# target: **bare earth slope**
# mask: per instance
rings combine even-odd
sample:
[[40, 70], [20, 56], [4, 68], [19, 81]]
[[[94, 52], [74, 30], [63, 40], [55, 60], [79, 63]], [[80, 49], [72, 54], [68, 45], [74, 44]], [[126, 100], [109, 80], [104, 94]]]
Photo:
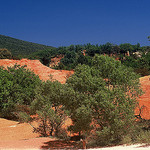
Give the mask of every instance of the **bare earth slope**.
[[141, 77], [140, 80], [141, 86], [144, 93], [141, 97], [140, 95], [139, 101], [138, 99], [140, 107], [143, 107], [141, 117], [142, 115], [142, 118], [146, 119], [150, 119], [150, 74], [149, 76]]
[[19, 122], [7, 120], [7, 119], [0, 118], [0, 141], [15, 140], [13, 139], [17, 140], [21, 140], [25, 139], [34, 138], [40, 135], [36, 134], [38, 133], [33, 133], [33, 128], [27, 123], [23, 123], [19, 124]]
[[55, 70], [43, 65], [39, 60], [30, 60], [26, 59], [18, 60], [0, 59], [0, 66], [2, 66], [6, 68], [8, 67], [15, 66], [13, 65], [17, 64], [22, 66], [27, 65], [27, 68], [31, 70], [43, 80], [45, 81], [50, 79], [49, 75], [51, 74], [53, 78], [53, 79], [57, 80], [62, 83], [65, 83], [67, 77], [71, 75], [72, 73], [73, 75], [73, 71], [61, 70]]

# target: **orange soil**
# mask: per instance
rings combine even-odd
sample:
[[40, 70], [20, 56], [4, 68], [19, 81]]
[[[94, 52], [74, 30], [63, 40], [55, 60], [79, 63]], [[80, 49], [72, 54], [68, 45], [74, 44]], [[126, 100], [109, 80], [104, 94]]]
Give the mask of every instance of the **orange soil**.
[[53, 138], [43, 137], [41, 138], [36, 138], [24, 140], [15, 140], [7, 141], [3, 141], [1, 142], [0, 140], [0, 148], [1, 150], [8, 149], [20, 150], [21, 149], [32, 149], [30, 150], [37, 149], [73, 149], [77, 146], [76, 142], [70, 141], [64, 141], [55, 139]]
[[[33, 133], [33, 128], [27, 123], [23, 123], [19, 124], [19, 122], [13, 121], [8, 120], [0, 118], [0, 149], [22, 149], [42, 149], [55, 148], [59, 149], [63, 148], [73, 148], [77, 145], [76, 144], [75, 142], [64, 141], [60, 141], [55, 138], [45, 137], [39, 137], [39, 134], [37, 133]], [[65, 123], [65, 125], [67, 125], [71, 123], [70, 121], [72, 120], [68, 119], [67, 119]], [[37, 124], [36, 122], [32, 122], [32, 125], [36, 126]]]
[[[56, 138], [51, 138], [39, 137], [39, 134], [37, 133], [33, 133], [33, 128], [27, 123], [23, 123], [19, 124], [19, 122], [7, 120], [7, 119], [0, 118], [0, 149], [21, 149], [23, 148], [24, 149], [28, 148], [33, 149], [37, 148], [38, 149], [57, 148], [72, 148], [75, 146], [75, 142], [58, 141]], [[37, 123], [32, 122], [32, 126], [33, 124], [35, 126]], [[70, 120], [67, 120], [67, 123], [70, 124]]]
[[31, 70], [37, 75], [41, 78], [40, 79], [45, 81], [50, 79], [49, 75], [53, 75], [52, 76], [54, 80], [58, 80], [59, 82], [64, 83], [66, 82], [66, 78], [73, 74], [73, 71], [61, 70], [55, 70], [43, 65], [39, 60], [30, 60], [26, 59], [18, 60], [0, 59], [0, 66], [3, 66], [5, 68], [13, 66], [16, 64], [20, 65], [22, 66], [27, 65], [27, 68]]
[[23, 123], [19, 124], [19, 122], [13, 121], [8, 120], [0, 118], [0, 141], [15, 140], [13, 139], [18, 140], [19, 140], [31, 138], [35, 138], [36, 137], [40, 135], [36, 133], [33, 133], [33, 128], [27, 123]]
[[[141, 86], [144, 93], [142, 96], [140, 96], [138, 100], [139, 102], [140, 107], [144, 106], [142, 112], [141, 117], [142, 115], [142, 118], [146, 119], [150, 119], [150, 74], [149, 76], [141, 77], [140, 80]], [[139, 110], [136, 110], [136, 114], [138, 111]]]

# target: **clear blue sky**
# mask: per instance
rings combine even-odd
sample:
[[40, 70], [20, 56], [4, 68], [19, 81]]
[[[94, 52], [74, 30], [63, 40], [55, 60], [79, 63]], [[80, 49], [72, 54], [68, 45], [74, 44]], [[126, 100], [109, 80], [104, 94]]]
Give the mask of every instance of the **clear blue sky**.
[[72, 44], [84, 44], [88, 43], [97, 44], [105, 44], [106, 42], [110, 42], [114, 44], [128, 43], [135, 44], [139, 42], [142, 46], [146, 45], [150, 45], [150, 42], [146, 39], [150, 34], [150, 0], [0, 0], [0, 34], [32, 42], [53, 46], [57, 47], [60, 46], [68, 46]]

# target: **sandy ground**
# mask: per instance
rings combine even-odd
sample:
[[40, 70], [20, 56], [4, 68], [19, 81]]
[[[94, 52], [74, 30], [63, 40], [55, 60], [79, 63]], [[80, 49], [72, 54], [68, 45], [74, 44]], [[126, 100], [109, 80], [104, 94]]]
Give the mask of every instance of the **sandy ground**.
[[8, 141], [13, 140], [22, 140], [34, 138], [39, 136], [39, 134], [35, 133], [33, 133], [33, 128], [27, 123], [23, 123], [19, 124], [19, 122], [12, 121], [5, 119], [0, 118], [0, 142]]
[[133, 145], [128, 145], [130, 146], [125, 145], [110, 147], [99, 148], [93, 149], [89, 149], [92, 150], [150, 150], [150, 145], [146, 144], [137, 144]]
[[[0, 150], [3, 149], [49, 149], [49, 148], [53, 149], [67, 148], [71, 148], [71, 149], [76, 146], [75, 142], [63, 141], [58, 140], [54, 138], [49, 138], [39, 137], [39, 134], [35, 133], [33, 133], [33, 129], [32, 126], [27, 123], [23, 123], [19, 124], [19, 122], [7, 120], [7, 119], [0, 118]], [[33, 122], [32, 124], [35, 126], [37, 124]]]
[[[6, 145], [7, 143], [8, 142], [4, 142], [5, 146], [5, 147], [0, 146], [0, 150], [21, 150], [19, 149], [25, 150], [23, 149], [28, 150], [32, 150], [49, 149], [75, 149], [73, 143], [58, 142], [53, 140], [50, 140], [46, 138], [41, 138], [37, 139], [31, 139], [27, 141], [22, 141], [11, 143], [11, 146], [9, 141], [9, 146]], [[124, 145], [111, 147], [95, 148], [91, 149], [88, 150], [150, 150], [150, 145], [146, 144], [137, 144], [128, 146]]]
[[[40, 137], [39, 136], [37, 133], [33, 133], [33, 129], [29, 124], [25, 123], [23, 123], [19, 124], [18, 122], [0, 118], [0, 150], [4, 150], [7, 149], [11, 150], [28, 149], [32, 150], [37, 149], [72, 149], [77, 146], [75, 142], [67, 141], [61, 141], [54, 138], [50, 138]], [[95, 149], [104, 150], [132, 150], [136, 149], [141, 150], [150, 150], [150, 145], [142, 144], [144, 145], [139, 144], [141, 145], [122, 146], [109, 147], [101, 148], [97, 148]], [[92, 150], [91, 148], [90, 150]]]

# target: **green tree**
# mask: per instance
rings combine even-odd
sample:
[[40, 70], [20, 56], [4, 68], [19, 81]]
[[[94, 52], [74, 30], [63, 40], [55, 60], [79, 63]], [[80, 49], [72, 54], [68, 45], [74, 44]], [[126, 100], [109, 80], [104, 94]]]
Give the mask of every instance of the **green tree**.
[[[12, 78], [13, 78], [11, 74], [9, 74], [7, 70], [5, 70], [2, 68], [0, 68], [0, 117], [3, 117], [7, 115], [13, 110], [14, 104], [14, 100], [13, 102], [11, 96], [10, 98], [10, 94], [12, 87], [13, 83]], [[9, 115], [11, 115], [10, 113]]]
[[61, 59], [60, 64], [62, 67], [65, 66], [67, 67], [61, 68], [62, 69], [66, 69], [71, 70], [69, 69], [74, 69], [76, 65], [76, 60], [77, 62], [76, 57], [76, 53], [73, 51], [68, 51], [68, 53], [67, 51], [64, 57], [64, 58]]
[[29, 104], [33, 101], [35, 94], [34, 89], [38, 86], [41, 81], [40, 81], [39, 77], [29, 70], [25, 69], [25, 66], [21, 67], [17, 65], [13, 66], [15, 67], [8, 67], [6, 71], [4, 68], [0, 68], [0, 108], [0, 117], [11, 118], [13, 115], [14, 117], [13, 112], [16, 111], [16, 107], [19, 105], [31, 105]]
[[16, 57], [16, 56], [21, 55], [22, 57], [26, 57], [27, 55], [31, 55], [30, 54], [41, 50], [50, 49], [54, 48], [55, 49], [54, 47], [43, 45], [34, 43], [21, 40], [6, 36], [2, 35], [0, 35], [0, 48], [5, 48], [9, 50], [10, 52], [11, 50], [12, 55]]
[[134, 48], [132, 47], [134, 46], [129, 43], [125, 43], [123, 44], [118, 45], [120, 46], [120, 53], [124, 54], [128, 52], [126, 51], [133, 52]]
[[8, 59], [12, 58], [12, 56], [11, 52], [6, 49], [0, 49], [0, 59]]
[[102, 56], [96, 55], [93, 60], [92, 68], [86, 65], [78, 65], [75, 70], [75, 74], [67, 80], [67, 85], [71, 90], [65, 90], [68, 96], [67, 98], [67, 102], [64, 101], [66, 108], [70, 111], [70, 115], [73, 121], [73, 125], [69, 128], [76, 132], [84, 134], [87, 132], [96, 131], [93, 133], [97, 136], [99, 144], [107, 144], [113, 142], [118, 142], [122, 139], [124, 135], [131, 131], [132, 126], [134, 122], [134, 111], [137, 104], [136, 98], [141, 94], [140, 86], [139, 81], [139, 76], [135, 74], [132, 70], [122, 65], [121, 62], [117, 61], [114, 59], [107, 56]]
[[126, 59], [122, 60], [122, 63], [127, 66], [130, 67], [132, 67], [136, 73], [140, 74], [141, 76], [145, 76], [150, 74], [150, 66], [149, 68], [150, 64], [150, 52], [143, 52], [143, 55], [141, 52], [141, 57], [134, 56], [134, 55], [126, 57]]
[[54, 82], [48, 81], [44, 82], [43, 82], [40, 87], [39, 87], [35, 90], [36, 94], [35, 98], [30, 107], [32, 114], [37, 114], [36, 120], [38, 119], [40, 123], [39, 127], [34, 129], [36, 130], [34, 131], [41, 133], [42, 136], [54, 136], [59, 137], [66, 136], [64, 131], [65, 131], [62, 127], [66, 118], [64, 108], [61, 103], [61, 95], [60, 93], [63, 85], [57, 81], [52, 81]]
[[108, 42], [106, 44], [102, 45], [101, 46], [102, 52], [108, 54], [109, 56], [112, 52], [113, 54], [113, 44], [112, 44]]
[[27, 56], [27, 58], [32, 59], [38, 59], [42, 62], [41, 63], [47, 66], [49, 66], [50, 61], [52, 57], [54, 57], [58, 54], [57, 50], [53, 48], [54, 49], [50, 48], [52, 49], [47, 49], [36, 52], [33, 53]]

